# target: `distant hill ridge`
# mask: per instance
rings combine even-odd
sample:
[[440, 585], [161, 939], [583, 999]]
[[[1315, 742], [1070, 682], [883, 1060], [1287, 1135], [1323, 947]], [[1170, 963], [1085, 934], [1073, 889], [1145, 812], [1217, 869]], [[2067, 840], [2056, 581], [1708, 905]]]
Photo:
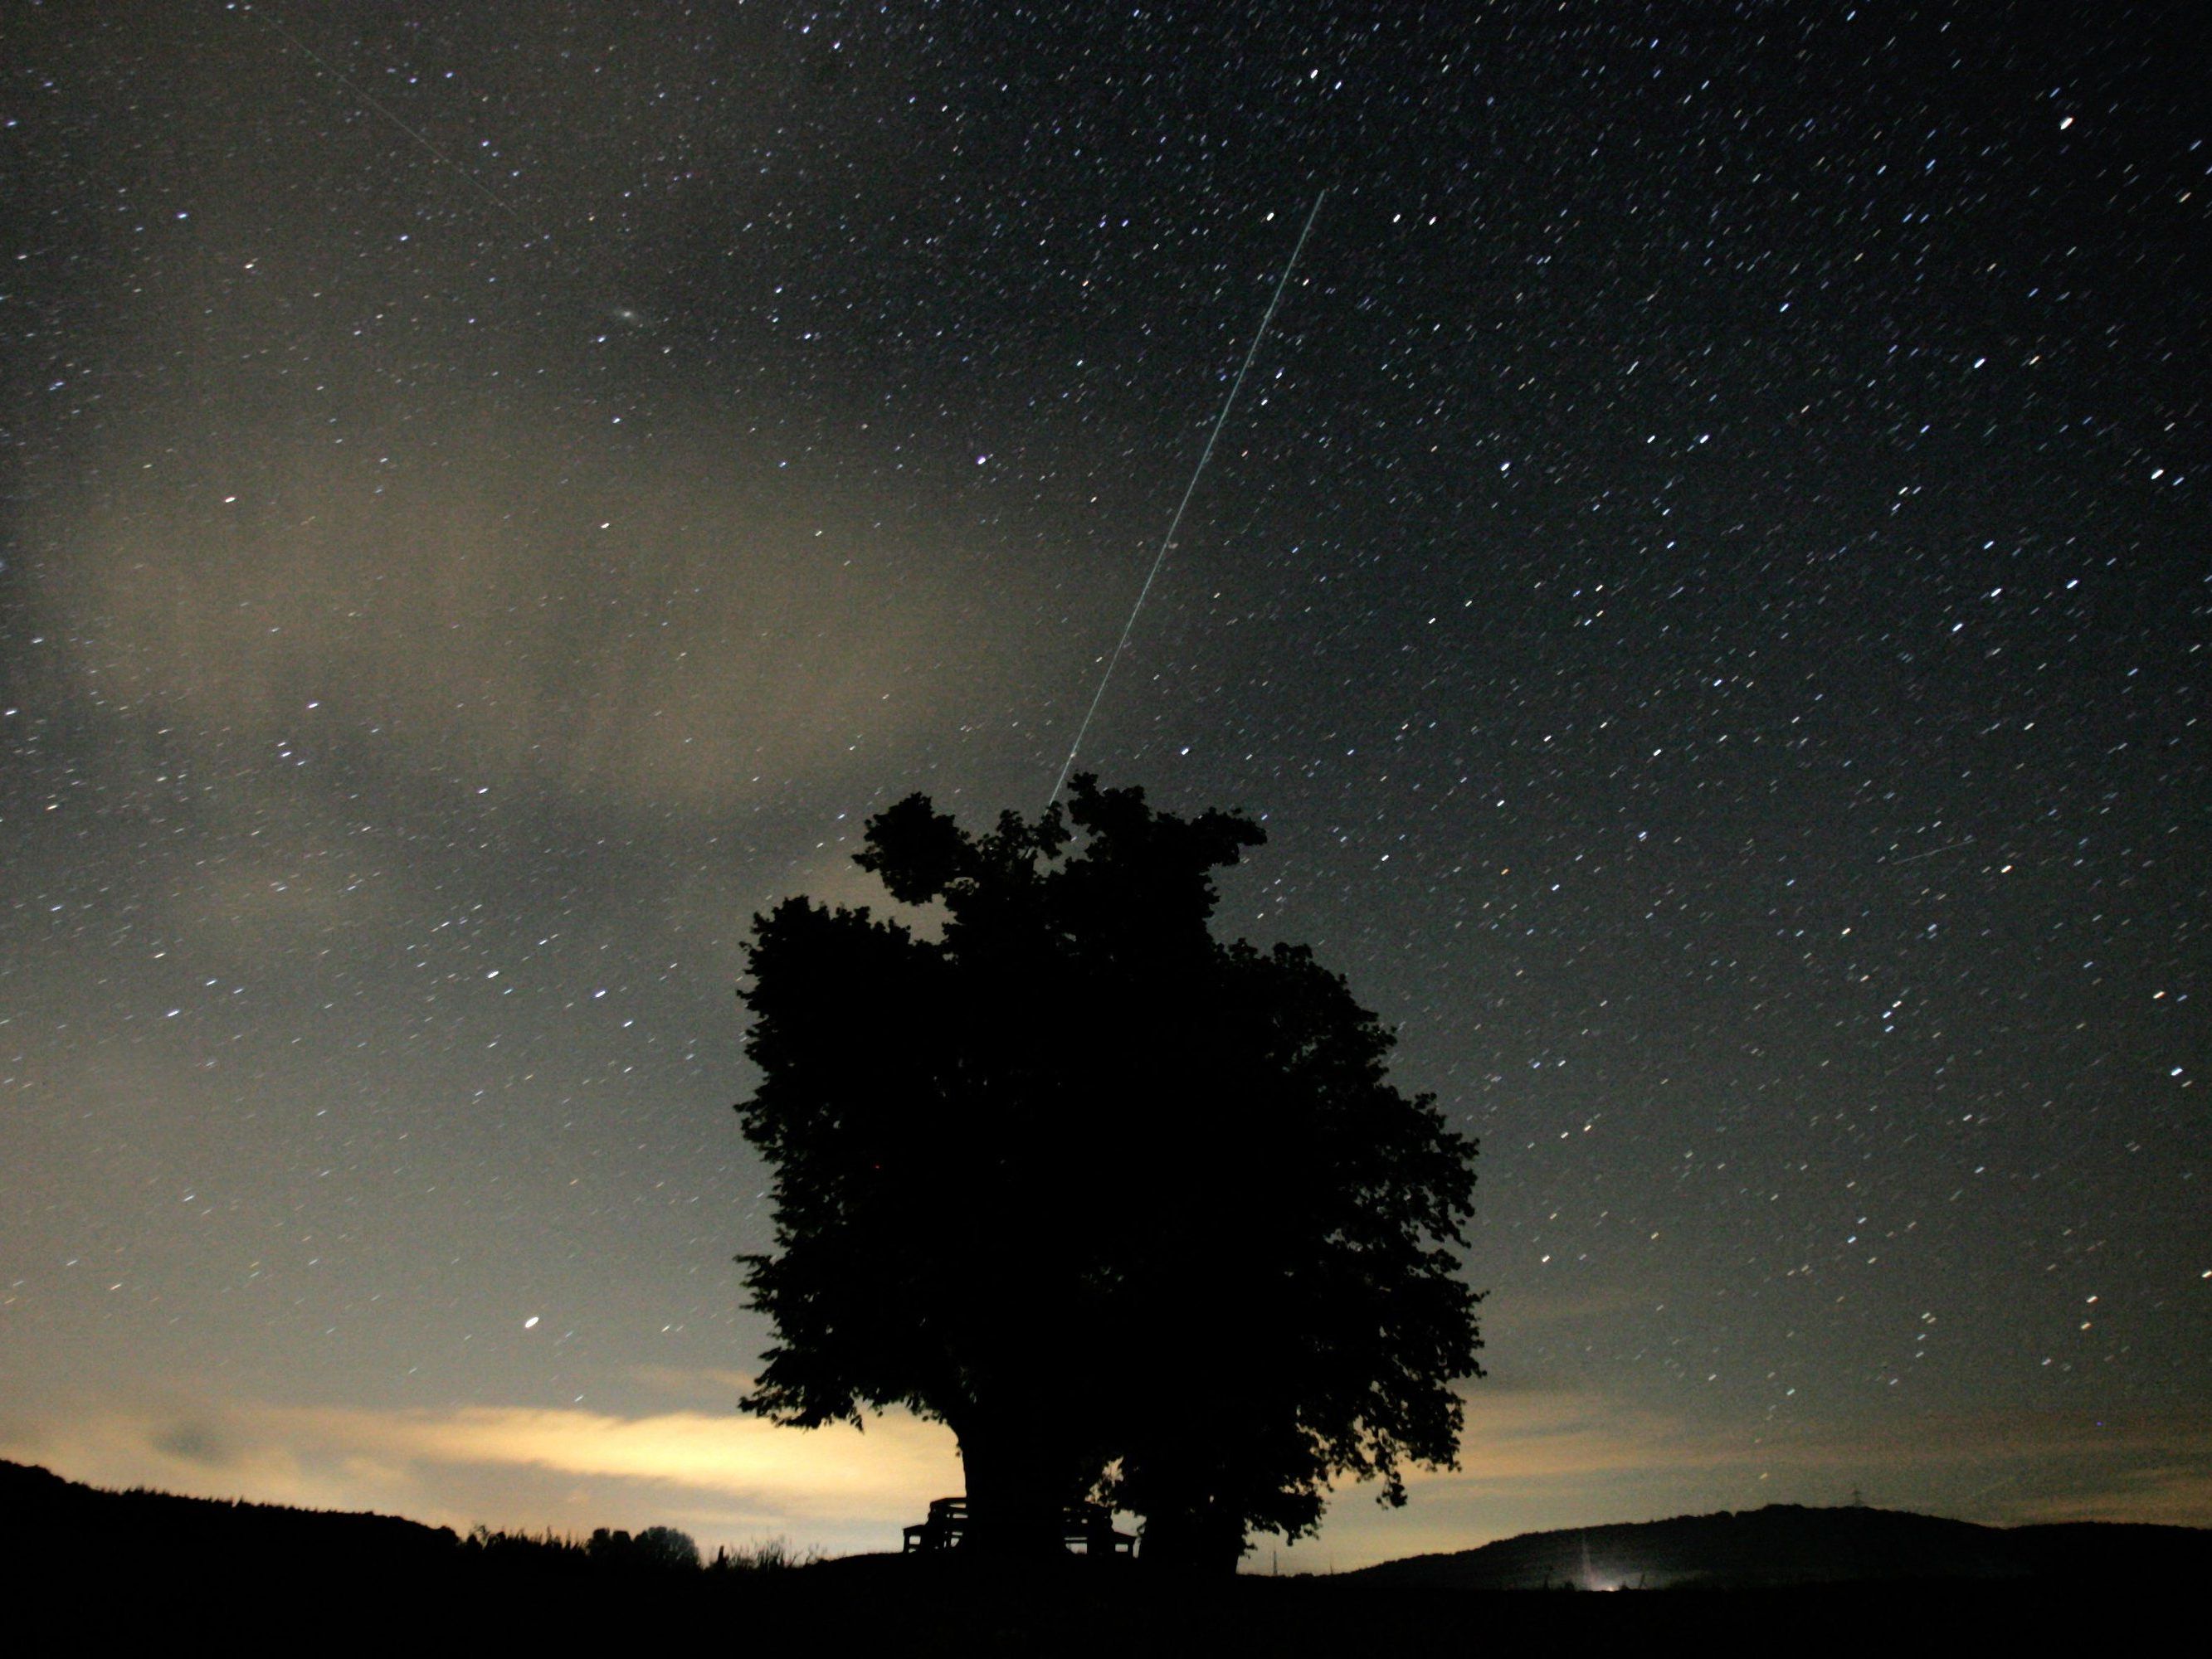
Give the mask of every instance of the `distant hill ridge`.
[[2002, 1528], [1869, 1507], [1812, 1508], [1779, 1504], [1752, 1510], [1522, 1534], [1466, 1551], [1403, 1558], [1342, 1576], [1377, 1588], [1468, 1589], [1747, 1588], [1879, 1582], [2028, 1580], [2046, 1583], [2120, 1581], [2142, 1575], [2203, 1574], [2212, 1568], [2212, 1531], [2194, 1528], [2125, 1523], [2074, 1522]]

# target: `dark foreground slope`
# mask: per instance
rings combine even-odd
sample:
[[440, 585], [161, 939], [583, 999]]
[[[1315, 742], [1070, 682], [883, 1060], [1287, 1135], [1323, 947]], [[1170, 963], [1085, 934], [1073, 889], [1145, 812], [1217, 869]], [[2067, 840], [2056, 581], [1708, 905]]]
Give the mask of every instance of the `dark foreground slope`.
[[1817, 1509], [1774, 1504], [1759, 1510], [1526, 1534], [1463, 1552], [1407, 1558], [1347, 1574], [1349, 1580], [1389, 1589], [1431, 1589], [1483, 1591], [1548, 1589], [1739, 1589], [1946, 1581], [1962, 1583], [2123, 1586], [2183, 1578], [2199, 1583], [2212, 1567], [2212, 1532], [2180, 1527], [2094, 1523], [2002, 1528], [1868, 1507]]
[[779, 1571], [699, 1571], [594, 1559], [580, 1548], [518, 1540], [477, 1541], [402, 1520], [92, 1490], [21, 1466], [0, 1464], [0, 1529], [9, 1585], [0, 1637], [34, 1632], [105, 1649], [191, 1633], [198, 1644], [379, 1652], [540, 1643], [561, 1650], [739, 1645], [823, 1654], [1116, 1654], [1168, 1651], [1318, 1655], [1386, 1647], [1417, 1652], [1480, 1642], [1636, 1643], [1676, 1638], [1765, 1647], [1786, 1630], [1793, 1655], [1863, 1650], [1911, 1630], [1923, 1638], [2051, 1640], [2062, 1632], [2128, 1634], [2166, 1593], [2138, 1577], [2100, 1585], [2051, 1575], [1640, 1595], [1515, 1593], [1389, 1581], [1388, 1572], [1280, 1580], [1253, 1577], [1194, 1587], [1160, 1583], [1136, 1563], [1066, 1558], [1022, 1574], [987, 1571], [954, 1558], [866, 1556]]

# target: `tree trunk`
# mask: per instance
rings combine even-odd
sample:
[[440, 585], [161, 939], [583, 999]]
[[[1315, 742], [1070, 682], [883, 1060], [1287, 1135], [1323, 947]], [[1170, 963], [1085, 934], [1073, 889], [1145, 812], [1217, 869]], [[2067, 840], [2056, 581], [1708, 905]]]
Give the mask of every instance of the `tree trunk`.
[[1048, 1436], [1032, 1425], [1012, 1420], [955, 1425], [965, 1474], [968, 1519], [963, 1550], [995, 1559], [1030, 1560], [1064, 1554], [1061, 1534], [1064, 1510], [1070, 1497], [1067, 1475]]
[[1241, 1519], [1218, 1512], [1209, 1505], [1182, 1508], [1146, 1516], [1139, 1547], [1139, 1558], [1148, 1571], [1184, 1577], [1215, 1577], [1234, 1575], [1248, 1547]]

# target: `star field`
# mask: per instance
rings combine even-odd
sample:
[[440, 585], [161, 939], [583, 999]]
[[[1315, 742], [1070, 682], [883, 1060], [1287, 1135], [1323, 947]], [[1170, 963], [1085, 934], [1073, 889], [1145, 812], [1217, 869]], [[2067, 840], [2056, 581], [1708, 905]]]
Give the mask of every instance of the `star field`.
[[[1081, 763], [1179, 810], [1243, 806], [1271, 838], [1226, 884], [1223, 932], [1307, 942], [1401, 1033], [1397, 1073], [1483, 1139], [1473, 1281], [1491, 1291], [1462, 1475], [1386, 1520], [1346, 1493], [1320, 1544], [1347, 1563], [1544, 1526], [1845, 1495], [1998, 1521], [2090, 1515], [2212, 1522], [2207, 984], [2206, 145], [2189, 10], [2124, 5], [2045, 35], [2031, 13], [1990, 6], [1014, 7], [404, 8], [297, 0], [283, 6], [22, 5], [5, 23], [0, 343], [0, 1144], [16, 1196], [0, 1219], [0, 1451], [91, 1477], [560, 1525], [672, 1518], [878, 1547], [907, 1499], [811, 1510], [807, 1474], [642, 1474], [574, 1426], [728, 1413], [764, 1338], [729, 1258], [767, 1243], [763, 1176], [727, 1108], [750, 1089], [733, 990], [750, 916], [787, 893], [880, 902], [848, 858], [869, 813], [918, 788], [969, 820], [1041, 806], [1315, 193], [1329, 197], [1087, 739]], [[497, 1449], [393, 1450], [368, 1426], [538, 1413]]]

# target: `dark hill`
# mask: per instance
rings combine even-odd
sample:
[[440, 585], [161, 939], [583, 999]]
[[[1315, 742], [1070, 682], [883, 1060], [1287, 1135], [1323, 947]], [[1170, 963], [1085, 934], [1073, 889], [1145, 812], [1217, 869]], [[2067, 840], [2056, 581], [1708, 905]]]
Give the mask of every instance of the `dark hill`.
[[2147, 1574], [2204, 1573], [2212, 1567], [2212, 1534], [2188, 1528], [2092, 1523], [2001, 1528], [1910, 1513], [1862, 1507], [1819, 1509], [1774, 1504], [1759, 1510], [1525, 1534], [1467, 1551], [1404, 1558], [1345, 1576], [1377, 1587], [1496, 1590], [1556, 1588], [1746, 1588], [1929, 1581], [2124, 1583]]
[[272, 1572], [295, 1571], [342, 1561], [352, 1571], [416, 1576], [447, 1566], [459, 1553], [460, 1541], [450, 1529], [432, 1528], [398, 1517], [368, 1513], [312, 1511], [281, 1506], [187, 1498], [143, 1489], [116, 1493], [71, 1482], [41, 1468], [0, 1461], [0, 1517], [18, 1563], [29, 1557], [52, 1571], [89, 1561], [139, 1555], [177, 1571], [204, 1571], [248, 1562]]

